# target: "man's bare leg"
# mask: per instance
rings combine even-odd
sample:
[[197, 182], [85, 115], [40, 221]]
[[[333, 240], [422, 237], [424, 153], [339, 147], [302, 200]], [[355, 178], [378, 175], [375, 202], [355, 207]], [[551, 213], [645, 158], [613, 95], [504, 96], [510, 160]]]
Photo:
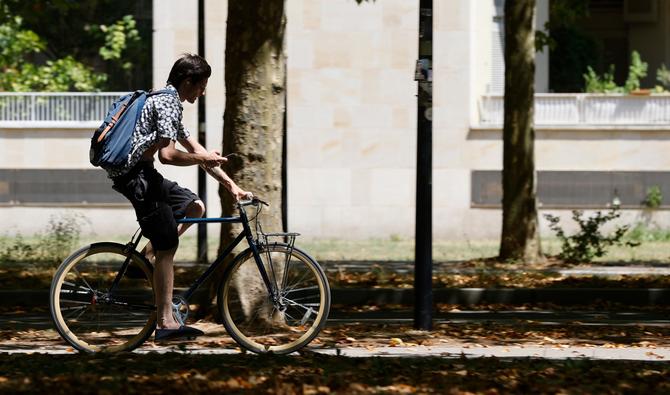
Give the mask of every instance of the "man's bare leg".
[[[205, 211], [205, 207], [204, 203], [200, 200], [195, 200], [188, 205], [185, 211], [185, 217], [190, 218], [200, 218], [204, 215]], [[183, 223], [178, 225], [178, 235], [182, 234], [193, 224], [187, 223]]]
[[150, 240], [140, 252], [151, 264], [155, 264], [155, 252], [152, 245]]
[[[197, 200], [190, 203], [185, 212], [185, 217], [192, 218], [199, 218], [203, 216], [205, 212], [205, 205], [201, 200]], [[149, 241], [145, 246], [140, 253], [145, 256], [150, 263], [155, 264], [155, 253], [152, 245]], [[185, 232], [192, 224], [179, 224], [177, 229], [179, 236]]]
[[154, 290], [156, 298], [157, 314], [157, 329], [177, 329], [181, 326], [175, 319], [172, 312], [172, 301], [174, 277], [174, 272], [173, 265], [174, 257], [177, 248], [160, 251], [155, 251], [156, 263], [153, 275], [154, 283]]

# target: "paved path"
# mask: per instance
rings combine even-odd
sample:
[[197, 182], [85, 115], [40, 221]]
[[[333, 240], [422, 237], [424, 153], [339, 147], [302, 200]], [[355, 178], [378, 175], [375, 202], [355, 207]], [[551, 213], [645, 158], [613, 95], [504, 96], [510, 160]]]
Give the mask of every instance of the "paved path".
[[[652, 345], [641, 347], [607, 345], [601, 346], [571, 346], [563, 344], [494, 345], [488, 346], [454, 340], [450, 340], [444, 344], [428, 346], [402, 344], [398, 347], [382, 346], [353, 347], [349, 346], [326, 348], [308, 348], [307, 352], [365, 358], [370, 357], [412, 357], [473, 358], [486, 357], [509, 358], [538, 358], [559, 360], [572, 359], [621, 360], [670, 361], [670, 347], [657, 347]], [[457, 311], [446, 314], [435, 320], [436, 324], [448, 322], [454, 324], [471, 322], [492, 321], [497, 323], [532, 320], [538, 324], [555, 325], [577, 321], [585, 325], [621, 326], [642, 324], [646, 326], [670, 326], [670, 321], [663, 313], [638, 311], [623, 312], [571, 311], [547, 311]], [[0, 354], [20, 354], [37, 353], [60, 354], [74, 354], [73, 349], [63, 344], [53, 332], [46, 341], [36, 341], [30, 338], [17, 338], [13, 343], [5, 342], [0, 345]], [[134, 352], [143, 353], [155, 352], [162, 353], [172, 352], [202, 354], [237, 354], [241, 352], [236, 348], [203, 347], [194, 342], [164, 346], [149, 342]], [[33, 329], [52, 329], [52, 324], [46, 312], [34, 314], [16, 314], [0, 316], [0, 329], [22, 330]], [[401, 323], [409, 324], [412, 319], [402, 316], [388, 317], [388, 312], [382, 312], [377, 318], [371, 313], [363, 314], [358, 318], [334, 318], [329, 320], [329, 326], [345, 325], [358, 322], [394, 324]]]
[[[504, 269], [488, 268], [484, 269], [480, 268], [462, 267], [462, 262], [455, 261], [451, 262], [433, 262], [433, 273], [475, 274], [484, 271], [488, 273], [531, 272], [536, 272], [558, 274], [565, 276], [581, 276], [590, 275], [602, 277], [626, 275], [634, 276], [653, 275], [670, 275], [670, 266], [654, 266], [644, 265], [622, 266], [610, 265], [604, 266], [578, 266], [570, 268], [547, 268], [543, 269], [523, 268], [512, 266]], [[414, 262], [400, 261], [326, 261], [321, 263], [327, 271], [366, 272], [373, 270], [380, 270], [390, 273], [414, 273]]]
[[[488, 357], [505, 358], [536, 358], [557, 360], [578, 359], [605, 360], [670, 361], [670, 348], [634, 347], [617, 348], [603, 347], [555, 346], [499, 346], [449, 345], [443, 346], [382, 347], [369, 348], [353, 347], [318, 349], [313, 348], [305, 351], [323, 354], [359, 358], [382, 357], [414, 357], [475, 358]], [[163, 353], [172, 352], [188, 354], [214, 354], [231, 355], [240, 354], [239, 349], [165, 346], [145, 346], [133, 352], [140, 353], [148, 353], [152, 352]], [[0, 354], [76, 354], [71, 348], [64, 346], [43, 346], [45, 347], [24, 348], [0, 347]]]

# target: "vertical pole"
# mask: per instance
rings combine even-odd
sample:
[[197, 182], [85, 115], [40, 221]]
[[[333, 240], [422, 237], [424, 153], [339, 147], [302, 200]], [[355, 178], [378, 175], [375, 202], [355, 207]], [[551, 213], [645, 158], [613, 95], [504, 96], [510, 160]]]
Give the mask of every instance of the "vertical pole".
[[[284, 74], [284, 108], [282, 129], [283, 127], [282, 136], [282, 201], [281, 205], [282, 219], [282, 224], [283, 232], [288, 232], [288, 211], [287, 188], [288, 184], [287, 171], [287, 110], [288, 112], [287, 101], [288, 94], [287, 89], [287, 72], [285, 69]], [[286, 61], [284, 63], [286, 66]]]
[[[207, 248], [207, 223], [199, 223], [197, 229], [197, 261], [201, 263], [208, 263]], [[198, 54], [204, 57], [205, 53], [205, 25], [204, 17], [205, 13], [204, 6], [204, 0], [198, 0]], [[206, 117], [205, 96], [198, 98], [198, 142], [206, 147]], [[207, 208], [207, 196], [206, 173], [202, 168], [198, 167], [198, 195]]]
[[[415, 277], [414, 282], [415, 296], [414, 325], [416, 329], [432, 330], [432, 312], [433, 304], [432, 281], [432, 122], [427, 117], [427, 111], [432, 105], [432, 100], [429, 89], [423, 89], [431, 85], [428, 69], [424, 71], [419, 69], [416, 78], [419, 82], [417, 112], [417, 162], [416, 195], [415, 252]], [[420, 0], [419, 21], [420, 25], [419, 46], [419, 59], [432, 61], [432, 0]]]

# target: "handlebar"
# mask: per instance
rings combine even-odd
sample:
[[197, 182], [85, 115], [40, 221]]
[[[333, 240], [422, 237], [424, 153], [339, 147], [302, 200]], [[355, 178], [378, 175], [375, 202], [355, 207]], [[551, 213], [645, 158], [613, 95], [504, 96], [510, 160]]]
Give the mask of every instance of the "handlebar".
[[238, 201], [237, 204], [238, 208], [239, 208], [252, 205], [257, 206], [261, 204], [270, 207], [269, 203], [266, 202], [262, 200], [255, 196], [251, 199]]

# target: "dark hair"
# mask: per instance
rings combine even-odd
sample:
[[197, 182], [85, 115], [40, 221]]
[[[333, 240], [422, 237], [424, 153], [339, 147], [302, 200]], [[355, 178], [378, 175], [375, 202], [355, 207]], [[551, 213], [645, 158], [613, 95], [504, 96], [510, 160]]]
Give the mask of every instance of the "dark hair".
[[206, 78], [209, 78], [211, 74], [211, 68], [204, 58], [195, 54], [184, 54], [173, 65], [168, 78], [167, 83], [172, 85], [176, 88], [179, 88], [179, 86], [184, 80], [189, 79], [194, 83], [196, 83]]

